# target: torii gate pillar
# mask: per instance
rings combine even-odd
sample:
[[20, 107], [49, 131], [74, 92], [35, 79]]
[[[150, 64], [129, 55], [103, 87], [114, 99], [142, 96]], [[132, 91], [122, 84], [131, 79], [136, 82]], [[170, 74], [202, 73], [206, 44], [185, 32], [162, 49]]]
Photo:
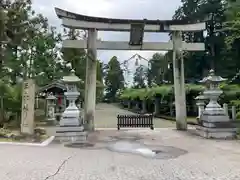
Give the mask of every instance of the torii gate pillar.
[[184, 64], [182, 48], [182, 33], [179, 31], [175, 31], [174, 30], [172, 40], [173, 38], [173, 64], [174, 86], [175, 102], [176, 122], [176, 126], [177, 130], [187, 130], [187, 124], [186, 105], [185, 85], [184, 70]]
[[97, 72], [96, 74], [97, 68], [97, 49], [96, 45], [97, 37], [97, 30], [95, 29], [89, 29], [88, 31], [87, 50], [87, 58], [86, 69], [85, 88], [85, 96], [84, 113], [85, 129], [89, 131], [94, 131], [94, 123], [95, 113], [96, 93], [96, 78]]

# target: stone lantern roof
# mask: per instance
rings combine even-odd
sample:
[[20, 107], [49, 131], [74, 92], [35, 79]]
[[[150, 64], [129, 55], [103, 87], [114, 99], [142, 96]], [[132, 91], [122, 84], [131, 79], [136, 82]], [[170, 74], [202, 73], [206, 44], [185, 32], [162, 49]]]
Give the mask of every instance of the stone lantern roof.
[[201, 83], [214, 82], [218, 83], [228, 80], [224, 78], [223, 78], [220, 76], [215, 75], [215, 72], [212, 68], [209, 72], [209, 75], [201, 80], [202, 81], [198, 81]]
[[203, 95], [202, 94], [198, 95], [195, 99], [196, 100], [203, 100], [208, 99]]
[[49, 100], [55, 100], [56, 98], [53, 94], [49, 94], [46, 99]]
[[63, 82], [66, 83], [76, 83], [82, 81], [80, 78], [75, 75], [75, 71], [73, 70], [71, 70], [71, 74], [68, 76], [64, 76], [62, 79]]

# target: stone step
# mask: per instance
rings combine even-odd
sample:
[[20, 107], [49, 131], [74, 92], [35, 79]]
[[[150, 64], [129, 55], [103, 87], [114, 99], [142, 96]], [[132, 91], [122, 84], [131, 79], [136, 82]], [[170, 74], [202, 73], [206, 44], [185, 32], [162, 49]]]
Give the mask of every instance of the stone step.
[[237, 128], [209, 128], [201, 126], [197, 126], [197, 128], [196, 126], [197, 134], [205, 138], [224, 139], [234, 139], [236, 136]]
[[57, 126], [56, 128], [56, 132], [60, 133], [69, 132], [83, 132], [84, 131], [84, 127], [82, 126]]
[[88, 135], [86, 131], [82, 131], [82, 132], [56, 132], [56, 140], [60, 140], [62, 142], [85, 142], [87, 139], [87, 135]]

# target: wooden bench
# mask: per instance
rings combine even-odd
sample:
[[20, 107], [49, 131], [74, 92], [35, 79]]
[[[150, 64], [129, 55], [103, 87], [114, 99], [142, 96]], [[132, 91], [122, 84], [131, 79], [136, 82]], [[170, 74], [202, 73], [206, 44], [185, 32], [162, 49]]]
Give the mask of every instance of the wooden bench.
[[128, 127], [133, 128], [142, 127], [140, 128], [145, 127], [143, 128], [149, 127], [153, 130], [154, 129], [153, 124], [153, 115], [151, 114], [145, 114], [143, 115], [118, 115], [117, 118], [117, 127], [119, 131], [120, 129], [120, 127]]

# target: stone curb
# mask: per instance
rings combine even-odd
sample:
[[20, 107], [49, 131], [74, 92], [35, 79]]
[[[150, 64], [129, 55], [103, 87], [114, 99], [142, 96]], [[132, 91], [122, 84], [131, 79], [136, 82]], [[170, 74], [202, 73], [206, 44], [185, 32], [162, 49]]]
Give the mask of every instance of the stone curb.
[[[158, 130], [156, 131], [163, 130], [176, 130], [176, 128], [174, 127], [172, 128], [154, 128], [154, 130], [152, 130], [149, 128], [122, 128], [118, 131], [125, 130], [146, 130], [153, 131]], [[95, 130], [117, 130], [117, 128], [95, 128]], [[193, 126], [188, 126], [188, 129], [195, 129], [195, 127]]]
[[12, 142], [0, 142], [0, 145], [18, 145], [27, 146], [31, 146], [44, 147], [48, 145], [54, 140], [55, 136], [52, 136], [50, 137], [41, 143], [26, 143]]

